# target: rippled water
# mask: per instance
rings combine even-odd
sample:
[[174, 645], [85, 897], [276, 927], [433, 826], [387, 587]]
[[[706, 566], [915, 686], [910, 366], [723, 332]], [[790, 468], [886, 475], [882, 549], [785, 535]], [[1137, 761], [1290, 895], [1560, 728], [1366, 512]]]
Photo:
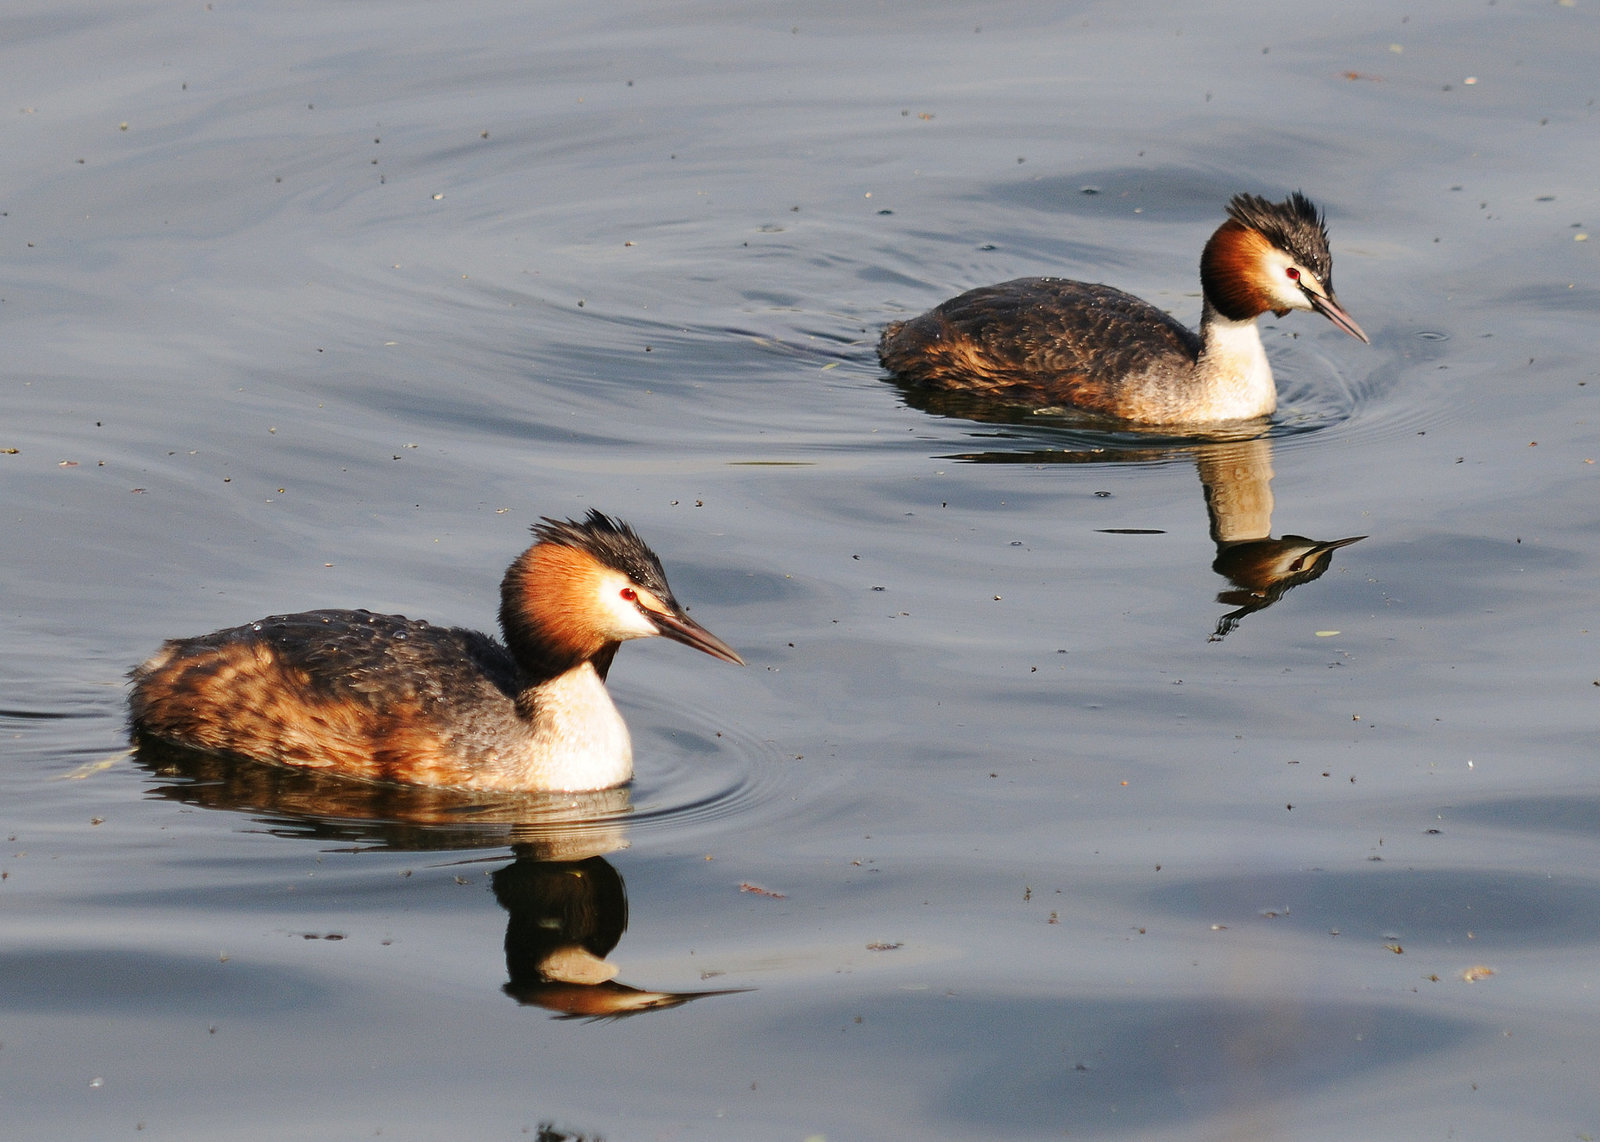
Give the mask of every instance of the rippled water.
[[[1600, 890], [1595, 573], [1600, 546], [1596, 251], [1596, 12], [1582, 4], [1116, 5], [153, 4], [13, 5], [0, 19], [3, 388], [0, 721], [0, 1108], [9, 1138], [397, 1138], [1561, 1138], [1593, 1136]], [[661, 554], [678, 596], [751, 662], [742, 672], [666, 644], [625, 647], [610, 682], [633, 729], [640, 778], [628, 791], [575, 803], [453, 798], [125, 752], [123, 674], [163, 640], [309, 606], [359, 606], [486, 628], [500, 575], [536, 518], [595, 506], [630, 519]], [[1113, 282], [1195, 320], [1197, 255], [1231, 193], [1299, 189], [1328, 211], [1340, 299], [1373, 338], [1366, 348], [1310, 314], [1262, 323], [1283, 403], [1263, 441], [1191, 440], [930, 403], [885, 381], [872, 351], [880, 327], [973, 285], [1047, 272]], [[1307, 575], [1261, 579], [1306, 544], [1353, 538]]]

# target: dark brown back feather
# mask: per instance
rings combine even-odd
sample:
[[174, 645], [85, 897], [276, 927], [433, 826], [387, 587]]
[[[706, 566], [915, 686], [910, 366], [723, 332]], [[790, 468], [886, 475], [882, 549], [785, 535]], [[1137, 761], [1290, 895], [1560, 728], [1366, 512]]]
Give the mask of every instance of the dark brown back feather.
[[888, 326], [878, 348], [882, 366], [905, 381], [934, 388], [952, 387], [1031, 405], [1053, 404], [1114, 413], [1120, 406], [1121, 382], [1135, 372], [1153, 367], [1177, 371], [1192, 368], [1199, 351], [1199, 336], [1167, 314], [1137, 297], [1108, 286], [1057, 278], [1025, 278], [971, 290], [914, 319]]

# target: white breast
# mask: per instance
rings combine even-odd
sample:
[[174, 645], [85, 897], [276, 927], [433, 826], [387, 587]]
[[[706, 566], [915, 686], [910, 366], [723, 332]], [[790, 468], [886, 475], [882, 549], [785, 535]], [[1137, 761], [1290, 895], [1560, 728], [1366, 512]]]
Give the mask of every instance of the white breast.
[[626, 725], [594, 667], [587, 662], [539, 686], [526, 766], [538, 774], [538, 783], [547, 788], [577, 791], [607, 788], [629, 781], [633, 773], [631, 739]]
[[1248, 419], [1269, 414], [1276, 408], [1276, 388], [1255, 320], [1235, 321], [1215, 314], [1205, 329], [1205, 343], [1195, 369], [1199, 391], [1204, 393], [1204, 407], [1197, 410], [1196, 420], [1220, 420]]

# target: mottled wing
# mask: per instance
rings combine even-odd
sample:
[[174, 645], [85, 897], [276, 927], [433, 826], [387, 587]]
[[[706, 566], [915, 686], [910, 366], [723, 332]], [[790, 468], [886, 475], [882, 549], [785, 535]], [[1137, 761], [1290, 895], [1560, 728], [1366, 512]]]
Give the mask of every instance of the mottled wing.
[[251, 635], [269, 645], [285, 668], [304, 671], [309, 689], [337, 700], [365, 702], [378, 710], [398, 700], [423, 703], [458, 702], [478, 694], [487, 683], [509, 698], [516, 693], [516, 669], [507, 651], [495, 640], [479, 632], [458, 628], [445, 628], [395, 615], [378, 615], [365, 611], [325, 610], [269, 617], [249, 626], [204, 637]]
[[1156, 372], [1184, 371], [1192, 367], [1200, 349], [1197, 335], [1156, 307], [1113, 287], [1055, 278], [1026, 278], [971, 290], [914, 319], [887, 327], [879, 346], [884, 368], [911, 383], [990, 396], [999, 401], [1037, 406], [1059, 405], [1116, 413], [1126, 380]]
[[135, 673], [131, 709], [136, 731], [192, 747], [299, 766], [336, 768], [349, 774], [374, 778], [421, 780], [422, 770], [436, 770], [435, 783], [448, 784], [462, 779], [445, 773], [455, 764], [451, 738], [458, 727], [438, 713], [451, 707], [487, 710], [510, 709], [517, 675], [509, 654], [497, 642], [479, 633], [361, 611], [318, 611], [269, 617], [258, 622], [170, 643]]

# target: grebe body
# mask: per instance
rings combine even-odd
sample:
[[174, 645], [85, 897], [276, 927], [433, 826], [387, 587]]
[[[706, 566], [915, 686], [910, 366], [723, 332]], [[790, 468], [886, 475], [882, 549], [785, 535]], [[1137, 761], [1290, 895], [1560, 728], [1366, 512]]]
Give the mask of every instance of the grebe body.
[[1314, 204], [1297, 192], [1281, 204], [1241, 193], [1228, 204], [1228, 218], [1207, 242], [1201, 259], [1202, 315], [1198, 334], [1143, 300], [1108, 286], [1050, 277], [1025, 278], [971, 290], [911, 320], [889, 324], [879, 343], [879, 357], [885, 369], [911, 385], [969, 394], [1001, 404], [1038, 409], [1075, 409], [1134, 424], [1165, 425], [1240, 421], [1268, 415], [1276, 408], [1276, 388], [1254, 319], [1268, 310], [1282, 316], [1295, 309], [1317, 311], [1363, 343], [1369, 339], [1335, 300], [1326, 227]]
[[503, 580], [500, 614], [504, 643], [482, 633], [359, 610], [323, 610], [280, 616], [194, 638], [170, 641], [132, 673], [131, 717], [134, 733], [199, 750], [294, 766], [319, 768], [358, 778], [474, 790], [519, 791], [584, 791], [625, 784], [633, 773], [629, 731], [605, 688], [605, 675], [621, 641], [661, 635], [742, 666], [737, 652], [690, 618], [675, 600], [657, 557], [627, 525], [592, 510], [582, 522], [547, 519], [534, 528], [536, 542], [512, 563]]

